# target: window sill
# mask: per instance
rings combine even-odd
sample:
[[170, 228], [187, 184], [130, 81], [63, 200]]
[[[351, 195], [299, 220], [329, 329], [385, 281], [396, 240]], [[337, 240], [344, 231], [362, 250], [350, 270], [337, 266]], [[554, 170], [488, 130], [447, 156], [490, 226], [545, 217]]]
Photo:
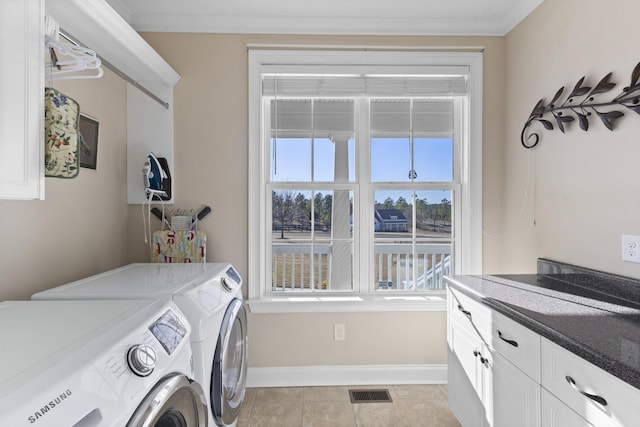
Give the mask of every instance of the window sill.
[[446, 311], [446, 294], [424, 295], [382, 295], [350, 294], [341, 296], [335, 295], [293, 295], [271, 296], [258, 299], [251, 299], [247, 300], [251, 313], [316, 313], [339, 312], [404, 312], [427, 311]]

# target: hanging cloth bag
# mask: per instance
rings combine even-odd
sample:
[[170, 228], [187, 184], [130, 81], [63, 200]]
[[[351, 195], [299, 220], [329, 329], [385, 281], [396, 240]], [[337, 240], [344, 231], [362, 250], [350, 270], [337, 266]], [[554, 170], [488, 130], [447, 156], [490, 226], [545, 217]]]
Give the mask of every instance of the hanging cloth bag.
[[49, 177], [70, 178], [76, 177], [79, 172], [78, 137], [79, 133], [78, 129], [80, 108], [77, 102], [53, 88], [45, 88], [45, 176]]

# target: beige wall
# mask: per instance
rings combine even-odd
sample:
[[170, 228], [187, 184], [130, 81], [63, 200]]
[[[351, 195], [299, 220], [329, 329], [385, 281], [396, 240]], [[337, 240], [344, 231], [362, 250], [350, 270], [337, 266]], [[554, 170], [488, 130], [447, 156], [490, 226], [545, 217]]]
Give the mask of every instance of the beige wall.
[[629, 84], [631, 72], [639, 60], [637, 40], [640, 35], [637, 18], [640, 13], [640, 2], [625, 0], [558, 0], [545, 2], [506, 37], [506, 86], [505, 191], [502, 263], [504, 272], [534, 271], [536, 257], [546, 257], [633, 277], [640, 278], [640, 265], [621, 261], [621, 234], [640, 234], [640, 116], [628, 110], [613, 132], [607, 130], [597, 117], [591, 117], [589, 132], [583, 132], [575, 122], [564, 134], [557, 130], [540, 132], [541, 142], [534, 150], [524, 150], [519, 143], [520, 130], [540, 97], [550, 101], [557, 89], [565, 85], [569, 92], [583, 75], [592, 87], [609, 72], [613, 72], [613, 81], [618, 83], [615, 89], [603, 96], [604, 100], [610, 100]]
[[[535, 271], [535, 258], [543, 256], [640, 278], [640, 265], [620, 262], [620, 234], [640, 234], [640, 142], [640, 118], [629, 111], [612, 133], [594, 118], [587, 134], [573, 125], [564, 135], [557, 131], [542, 131], [539, 148], [525, 151], [519, 143], [520, 130], [537, 100], [551, 97], [560, 86], [572, 86], [584, 74], [592, 85], [611, 70], [620, 88], [628, 83], [630, 72], [640, 58], [633, 55], [635, 37], [640, 31], [634, 24], [640, 5], [628, 0], [548, 0], [506, 37], [485, 38], [270, 36], [179, 34], [160, 33], [143, 35], [182, 77], [175, 90], [175, 207], [196, 208], [208, 204], [214, 211], [200, 224], [208, 234], [208, 261], [229, 260], [247, 277], [247, 43], [304, 43], [308, 44], [484, 46], [483, 191], [484, 273]], [[0, 229], [5, 242], [0, 252], [3, 273], [0, 282], [0, 299], [27, 298], [33, 292], [130, 262], [148, 260], [139, 205], [127, 207], [125, 191], [125, 83], [108, 72], [102, 80], [61, 82], [55, 86], [79, 101], [84, 111], [100, 120], [101, 128], [97, 171], [83, 170], [76, 180], [47, 179], [45, 202], [0, 201]], [[320, 314], [250, 315], [250, 363], [253, 367], [368, 364], [439, 364], [445, 361], [444, 313], [326, 313]], [[346, 324], [347, 340], [339, 344], [330, 339], [334, 322]]]
[[[250, 367], [275, 367], [341, 365], [428, 364], [447, 364], [446, 344], [446, 317], [437, 312], [425, 312], [403, 313], [381, 312], [379, 313], [322, 313], [302, 315], [296, 314], [268, 314], [254, 315], [249, 319], [250, 345]], [[346, 337], [345, 341], [333, 341], [333, 327], [336, 323], [345, 325]]]
[[97, 80], [59, 80], [53, 82], [53, 87], [77, 101], [83, 113], [96, 118], [100, 123], [97, 163], [97, 170], [81, 168], [79, 175], [73, 179], [45, 178], [45, 201], [20, 201], [0, 200], [0, 234], [2, 238], [0, 249], [0, 300], [27, 299], [36, 292], [125, 264], [127, 260], [127, 230], [128, 214], [125, 191], [126, 161], [126, 130], [125, 83], [106, 69], [104, 77]]
[[[175, 207], [188, 208], [210, 205], [214, 212], [200, 224], [208, 236], [208, 261], [226, 260], [234, 264], [243, 276], [247, 277], [247, 252], [248, 190], [246, 166], [248, 161], [247, 100], [247, 43], [348, 44], [352, 45], [485, 46], [484, 61], [484, 187], [485, 199], [484, 222], [489, 234], [500, 234], [501, 215], [503, 150], [502, 145], [504, 106], [504, 38], [364, 37], [312, 37], [150, 33], [142, 35], [182, 77], [174, 91], [175, 109]], [[254, 367], [289, 366], [387, 364], [446, 364], [446, 342], [445, 313], [432, 313], [276, 314], [250, 316], [250, 365]], [[140, 238], [142, 225], [138, 207], [130, 207], [133, 229], [131, 246], [135, 248], [137, 260], [147, 260], [146, 248]], [[501, 239], [485, 238], [485, 268], [496, 271], [500, 268]], [[348, 339], [338, 344], [332, 340], [333, 323], [345, 323]]]

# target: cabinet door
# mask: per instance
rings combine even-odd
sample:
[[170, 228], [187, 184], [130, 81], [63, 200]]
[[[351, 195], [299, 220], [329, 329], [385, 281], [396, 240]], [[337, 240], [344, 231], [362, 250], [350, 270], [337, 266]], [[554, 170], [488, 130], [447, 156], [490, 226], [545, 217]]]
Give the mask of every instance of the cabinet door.
[[450, 326], [448, 357], [448, 395], [449, 407], [463, 427], [483, 426], [484, 414], [482, 400], [482, 366], [479, 360], [482, 344], [478, 337], [469, 332], [467, 328], [452, 320]]
[[540, 385], [525, 374], [498, 353], [485, 351], [484, 358], [489, 361], [484, 364], [484, 402], [487, 419], [492, 427], [540, 427]]
[[44, 38], [43, 34], [44, 22], [44, 0], [1, 0], [0, 5], [0, 55], [0, 141], [0, 198], [17, 199], [40, 199], [44, 197], [43, 153], [44, 149]]

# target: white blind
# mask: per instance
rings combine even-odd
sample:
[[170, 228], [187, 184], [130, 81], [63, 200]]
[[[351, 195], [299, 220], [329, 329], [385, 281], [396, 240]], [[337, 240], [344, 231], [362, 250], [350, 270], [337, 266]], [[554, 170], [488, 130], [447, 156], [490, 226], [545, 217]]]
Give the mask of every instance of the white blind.
[[376, 99], [372, 100], [370, 106], [370, 126], [372, 132], [417, 131], [444, 133], [448, 134], [453, 132], [453, 99], [432, 98], [409, 100]]
[[[283, 99], [270, 101], [271, 137], [294, 138], [327, 137], [338, 134], [354, 134], [354, 100], [320, 99]], [[449, 134], [453, 132], [453, 99], [432, 98], [411, 100], [401, 99], [372, 99], [370, 106], [370, 128], [373, 133], [390, 134], [388, 133], [424, 132]]]
[[360, 96], [383, 97], [436, 96], [451, 96], [466, 95], [468, 91], [468, 76], [455, 74], [399, 75], [307, 75], [285, 74], [264, 74], [262, 81], [262, 92], [264, 96], [289, 97], [351, 97]]
[[284, 100], [274, 100], [270, 101], [271, 123], [271, 133], [272, 137], [308, 138], [312, 136], [319, 137], [330, 137], [334, 134], [354, 134], [354, 100], [318, 99], [286, 99]]

